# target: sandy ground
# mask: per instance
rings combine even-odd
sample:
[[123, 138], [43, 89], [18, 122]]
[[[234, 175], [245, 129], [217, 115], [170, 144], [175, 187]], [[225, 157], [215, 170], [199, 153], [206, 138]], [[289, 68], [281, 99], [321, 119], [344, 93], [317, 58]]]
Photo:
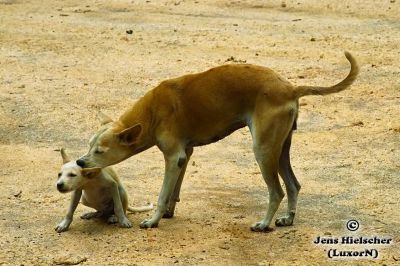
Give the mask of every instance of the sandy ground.
[[[398, 198], [400, 186], [400, 1], [349, 1], [305, 0], [287, 1], [226, 0], [172, 1], [140, 0], [130, 1], [49, 1], [0, 0], [0, 265], [174, 265], [319, 265], [332, 264], [361, 265], [365, 264], [392, 265], [400, 263], [400, 214]], [[343, 54], [344, 49], [351, 51], [362, 66], [360, 76], [351, 89], [335, 95], [303, 98], [297, 131], [294, 136], [292, 151], [293, 167], [302, 185], [295, 225], [264, 234], [251, 232], [248, 227], [265, 214], [268, 195], [252, 153], [250, 134], [247, 129], [240, 130], [215, 144], [195, 149], [182, 189], [181, 199], [174, 218], [161, 221], [158, 229], [140, 230], [138, 224], [150, 214], [128, 214], [135, 227], [126, 230], [102, 221], [83, 221], [78, 216], [89, 208], [79, 206], [69, 232], [55, 233], [54, 226], [64, 217], [70, 197], [56, 192], [55, 183], [61, 160], [58, 149], [64, 146], [76, 158], [86, 152], [88, 139], [97, 129], [96, 113], [99, 109], [115, 118], [147, 91], [164, 79], [204, 70], [225, 63], [247, 62], [271, 67], [295, 84], [330, 85], [342, 79], [347, 73], [349, 66]], [[126, 186], [133, 206], [156, 201], [162, 180], [164, 165], [162, 155], [155, 147], [114, 166]], [[376, 236], [393, 238], [394, 244], [386, 246], [351, 246], [355, 251], [373, 247], [379, 251], [378, 259], [328, 259], [326, 255], [331, 246], [312, 244], [316, 236], [337, 237], [346, 236]], [[351, 233], [344, 227], [352, 217], [362, 224], [358, 231]], [[284, 214], [287, 201], [282, 202], [278, 215]], [[345, 246], [335, 246], [339, 250], [345, 250]]]

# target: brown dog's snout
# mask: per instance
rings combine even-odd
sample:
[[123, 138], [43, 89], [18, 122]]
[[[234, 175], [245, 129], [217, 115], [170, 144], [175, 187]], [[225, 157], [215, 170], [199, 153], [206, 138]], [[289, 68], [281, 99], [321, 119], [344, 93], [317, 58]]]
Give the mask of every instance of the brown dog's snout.
[[76, 162], [78, 166], [82, 167], [83, 169], [85, 167], [85, 163], [84, 160], [80, 159], [79, 158]]

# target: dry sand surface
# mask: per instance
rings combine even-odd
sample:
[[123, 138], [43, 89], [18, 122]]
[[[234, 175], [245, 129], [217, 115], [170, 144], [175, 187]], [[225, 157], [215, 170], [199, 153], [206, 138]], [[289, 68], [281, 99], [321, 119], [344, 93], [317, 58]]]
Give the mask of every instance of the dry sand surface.
[[[376, 265], [400, 264], [399, 232], [400, 224], [399, 192], [400, 186], [400, 0], [336, 1], [316, 0], [276, 1], [236, 0], [160, 1], [154, 0], [66, 1], [0, 0], [0, 265], [279, 265], [371, 264]], [[164, 79], [205, 70], [217, 65], [244, 62], [271, 67], [296, 85], [331, 85], [343, 78], [350, 68], [343, 53], [350, 50], [362, 66], [359, 78], [350, 89], [334, 95], [302, 98], [298, 127], [293, 139], [292, 160], [294, 170], [302, 185], [295, 224], [266, 234], [250, 232], [249, 226], [264, 216], [268, 194], [252, 152], [251, 138], [248, 129], [242, 129], [215, 144], [196, 148], [183, 184], [180, 202], [173, 219], [163, 219], [157, 229], [141, 230], [138, 224], [152, 213], [128, 214], [134, 228], [123, 229], [100, 220], [83, 221], [78, 216], [89, 208], [79, 206], [69, 231], [58, 235], [53, 228], [64, 217], [70, 196], [56, 192], [55, 183], [61, 160], [58, 149], [65, 146], [75, 159], [86, 152], [89, 138], [98, 128], [96, 113], [100, 110], [116, 118], [139, 97]], [[164, 164], [162, 154], [154, 147], [115, 166], [128, 191], [133, 206], [156, 201], [161, 186]], [[312, 244], [316, 236], [339, 237], [348, 235], [391, 237], [395, 244], [384, 246], [332, 246], [338, 250], [374, 248], [379, 251], [379, 259], [363, 259], [329, 260], [326, 255], [331, 246]], [[358, 231], [351, 233], [344, 226], [353, 217], [362, 224]], [[285, 214], [287, 201], [285, 197], [277, 215]]]

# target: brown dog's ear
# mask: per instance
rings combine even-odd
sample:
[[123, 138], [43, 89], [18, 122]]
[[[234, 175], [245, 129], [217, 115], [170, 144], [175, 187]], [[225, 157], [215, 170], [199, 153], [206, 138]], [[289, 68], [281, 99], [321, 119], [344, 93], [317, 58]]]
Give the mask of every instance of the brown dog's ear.
[[64, 147], [63, 149], [62, 147], [61, 150], [60, 150], [63, 161], [63, 164], [65, 164], [69, 162], [70, 162], [70, 158], [69, 157], [65, 151]]
[[111, 122], [113, 122], [113, 120], [108, 116], [102, 112], [101, 111], [97, 114], [97, 118], [100, 122], [102, 126], [103, 125], [107, 124]]
[[131, 145], [135, 143], [142, 130], [142, 126], [139, 124], [137, 124], [133, 126], [124, 130], [117, 134], [120, 142], [123, 145], [127, 145], [127, 146]]
[[95, 168], [84, 168], [81, 170], [82, 176], [83, 176], [90, 179], [91, 178], [97, 177], [100, 173], [101, 172], [101, 168], [97, 167]]

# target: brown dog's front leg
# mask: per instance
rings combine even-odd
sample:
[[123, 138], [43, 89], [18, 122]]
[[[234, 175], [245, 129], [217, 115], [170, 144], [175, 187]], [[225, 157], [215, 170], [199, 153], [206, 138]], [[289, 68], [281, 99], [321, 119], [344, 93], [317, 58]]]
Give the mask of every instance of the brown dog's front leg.
[[[188, 147], [190, 148], [186, 148], [186, 159], [184, 163], [181, 167], [181, 171], [180, 173], [173, 192], [169, 201], [168, 207], [167, 210], [163, 216], [163, 218], [171, 218], [174, 216], [175, 206], [176, 208], [176, 203], [180, 201], [180, 191], [183, 180], [186, 170], [188, 163], [193, 152], [193, 147]], [[180, 166], [179, 162], [178, 161], [178, 166]]]
[[182, 165], [179, 165], [183, 158], [187, 160], [184, 150], [180, 150], [180, 151], [168, 156], [164, 154], [165, 160], [165, 173], [161, 191], [158, 199], [158, 203], [156, 211], [154, 215], [149, 219], [143, 221], [140, 225], [141, 228], [150, 228], [157, 227], [160, 220], [164, 215], [167, 211], [169, 202], [172, 194], [176, 186], [177, 182], [182, 170]]

